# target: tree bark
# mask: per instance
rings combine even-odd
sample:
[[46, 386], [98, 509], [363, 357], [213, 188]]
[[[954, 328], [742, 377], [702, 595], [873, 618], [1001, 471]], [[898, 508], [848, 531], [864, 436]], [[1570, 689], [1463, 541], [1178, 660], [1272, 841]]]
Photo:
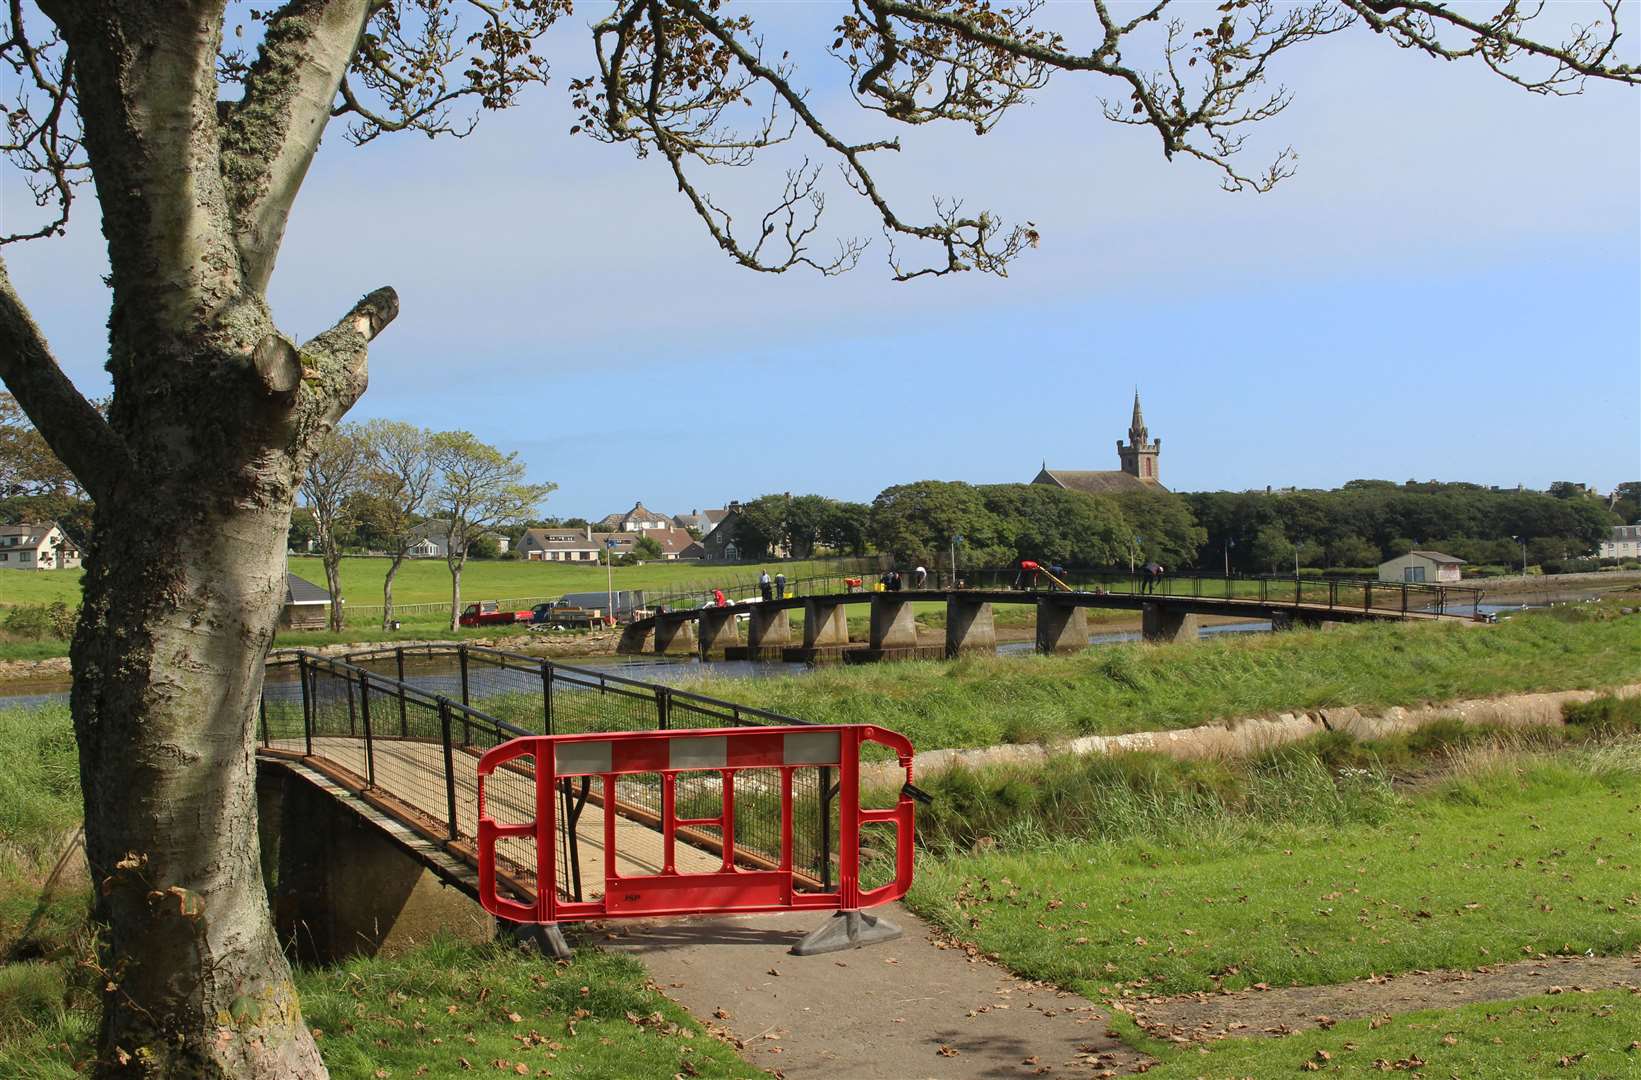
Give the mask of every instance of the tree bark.
[[465, 559], [461, 561], [451, 561], [447, 562], [451, 575], [451, 591], [450, 630], [454, 632], [460, 629], [459, 619], [461, 608], [461, 576]]
[[394, 614], [393, 603], [393, 585], [395, 577], [403, 562], [404, 556], [402, 552], [393, 557], [385, 576], [383, 594], [384, 599], [382, 627], [383, 631], [391, 629]]
[[344, 630], [343, 609], [343, 599], [340, 578], [340, 553], [333, 544], [327, 544], [323, 559], [327, 580], [327, 586], [332, 598], [329, 610], [329, 626], [334, 633], [340, 633]]
[[289, 521], [289, 499], [236, 506], [231, 499], [174, 503], [141, 485], [97, 502], [95, 542], [85, 561], [83, 614], [73, 644], [72, 709], [80, 748], [88, 860], [106, 927], [100, 950], [105, 988], [99, 1071], [106, 1075], [240, 1077], [321, 1077], [326, 1071], [302, 1018], [291, 975], [271, 925], [259, 863], [255, 797], [254, 723], [262, 681], [262, 664], [284, 592], [282, 537]]

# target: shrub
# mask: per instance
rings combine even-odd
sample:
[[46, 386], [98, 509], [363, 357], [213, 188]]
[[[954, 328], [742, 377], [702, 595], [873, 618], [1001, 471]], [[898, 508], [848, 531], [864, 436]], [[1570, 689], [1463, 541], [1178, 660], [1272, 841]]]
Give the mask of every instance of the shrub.
[[1641, 697], [1618, 698], [1606, 695], [1583, 703], [1569, 702], [1563, 706], [1563, 717], [1567, 724], [1590, 736], [1602, 738], [1625, 734], [1641, 733]]
[[71, 637], [78, 612], [60, 600], [48, 605], [24, 605], [12, 608], [5, 618], [4, 627], [8, 634], [20, 638], [36, 640], [51, 638], [66, 641]]

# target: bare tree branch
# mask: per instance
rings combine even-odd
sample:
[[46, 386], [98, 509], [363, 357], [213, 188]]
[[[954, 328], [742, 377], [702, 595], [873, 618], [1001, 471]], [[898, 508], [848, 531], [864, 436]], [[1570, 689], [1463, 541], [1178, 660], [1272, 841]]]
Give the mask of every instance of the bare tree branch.
[[99, 498], [127, 474], [131, 460], [126, 446], [95, 407], [80, 394], [58, 365], [45, 339], [13, 287], [4, 263], [0, 260], [0, 377], [54, 453], [72, 472], [93, 499]]

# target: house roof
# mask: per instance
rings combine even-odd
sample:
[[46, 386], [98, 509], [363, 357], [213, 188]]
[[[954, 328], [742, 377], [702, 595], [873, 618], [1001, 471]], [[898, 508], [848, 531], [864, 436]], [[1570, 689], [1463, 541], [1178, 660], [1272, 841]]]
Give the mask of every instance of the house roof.
[[10, 525], [0, 525], [0, 536], [19, 536], [23, 546], [38, 547], [49, 535], [56, 526], [53, 522], [34, 523], [21, 522]]
[[331, 594], [326, 590], [287, 571], [286, 578], [286, 604], [329, 604], [332, 599]]
[[1409, 552], [1410, 555], [1417, 555], [1435, 562], [1451, 564], [1464, 564], [1465, 560], [1436, 551], [1415, 549]]
[[631, 521], [669, 527], [673, 525], [673, 520], [665, 515], [652, 512], [640, 502], [635, 503], [631, 509], [624, 513], [609, 514], [595, 524], [611, 531], [617, 530], [625, 523]]
[[1125, 492], [1158, 490], [1162, 486], [1154, 481], [1142, 479], [1120, 470], [1091, 471], [1081, 470], [1051, 470], [1044, 467], [1032, 483], [1052, 483], [1064, 489], [1093, 494], [1115, 494]]
[[544, 551], [582, 551], [596, 549], [601, 546], [598, 542], [588, 539], [584, 531], [573, 529], [559, 529], [534, 528], [526, 530], [523, 539], [524, 543]]

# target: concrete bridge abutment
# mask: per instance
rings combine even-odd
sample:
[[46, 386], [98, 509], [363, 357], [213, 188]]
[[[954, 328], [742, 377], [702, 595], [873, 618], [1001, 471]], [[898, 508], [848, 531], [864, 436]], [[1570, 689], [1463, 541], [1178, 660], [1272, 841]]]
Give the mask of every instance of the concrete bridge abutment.
[[749, 618], [747, 644], [753, 649], [784, 646], [790, 643], [791, 637], [789, 611], [785, 608], [774, 608], [766, 605], [753, 607]]
[[1036, 602], [1036, 649], [1039, 653], [1050, 654], [1079, 652], [1088, 647], [1089, 641], [1085, 608], [1042, 596]]
[[1180, 611], [1160, 603], [1145, 603], [1142, 608], [1142, 637], [1149, 642], [1162, 643], [1199, 640], [1200, 635], [1200, 618], [1197, 614]]
[[645, 626], [638, 623], [630, 623], [624, 629], [617, 648], [618, 655], [638, 655], [650, 651], [654, 646], [657, 624]]
[[495, 938], [495, 920], [474, 900], [448, 885], [378, 828], [322, 790], [283, 769], [259, 769], [257, 788], [262, 863], [275, 925], [282, 942], [301, 959], [328, 964], [355, 955], [393, 954], [420, 944], [440, 932], [478, 943]]
[[953, 595], [948, 598], [946, 609], [946, 656], [951, 657], [971, 653], [996, 654], [996, 638], [993, 605], [989, 602], [976, 602]]

